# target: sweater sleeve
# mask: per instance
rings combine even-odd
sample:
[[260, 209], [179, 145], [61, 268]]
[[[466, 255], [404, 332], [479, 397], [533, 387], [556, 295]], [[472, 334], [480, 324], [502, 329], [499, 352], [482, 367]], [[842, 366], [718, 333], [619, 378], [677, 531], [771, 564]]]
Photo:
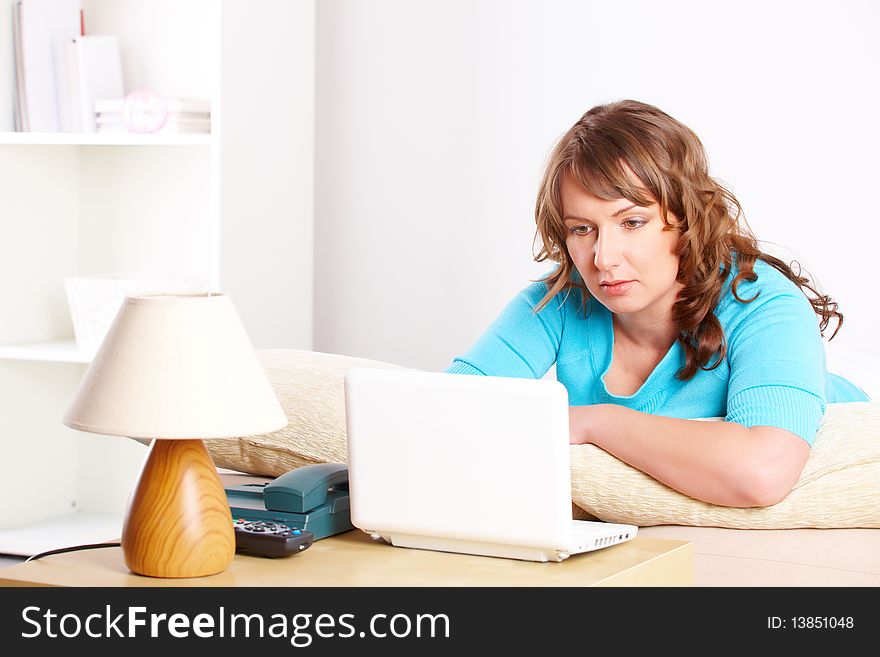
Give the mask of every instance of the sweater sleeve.
[[453, 362], [445, 371], [451, 373], [528, 378], [542, 378], [556, 360], [562, 335], [563, 323], [563, 307], [557, 298], [552, 299], [536, 314], [533, 309], [545, 295], [548, 289], [542, 281], [528, 286], [511, 300], [485, 332], [466, 353], [455, 358]]
[[[747, 426], [770, 426], [785, 429], [799, 436], [811, 445], [826, 407], [825, 390], [825, 353], [815, 314], [808, 300], [799, 290], [761, 294], [755, 301], [739, 306], [739, 319], [728, 338], [728, 354], [730, 365], [726, 420]], [[747, 298], [752, 294], [743, 286], [739, 296]]]

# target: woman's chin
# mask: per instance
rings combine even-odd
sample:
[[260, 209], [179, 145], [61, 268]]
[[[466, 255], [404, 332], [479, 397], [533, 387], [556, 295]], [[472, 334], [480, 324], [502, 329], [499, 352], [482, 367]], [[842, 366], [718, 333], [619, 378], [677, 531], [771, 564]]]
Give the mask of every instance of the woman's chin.
[[642, 309], [644, 305], [639, 303], [636, 299], [616, 297], [610, 297], [606, 295], [599, 295], [594, 297], [607, 309], [611, 312], [619, 315], [632, 313]]

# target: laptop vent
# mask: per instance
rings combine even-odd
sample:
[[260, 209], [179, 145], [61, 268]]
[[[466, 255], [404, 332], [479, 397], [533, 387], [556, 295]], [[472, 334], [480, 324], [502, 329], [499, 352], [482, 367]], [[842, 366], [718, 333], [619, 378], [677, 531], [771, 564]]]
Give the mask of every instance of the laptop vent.
[[[615, 537], [607, 537], [596, 540], [594, 546], [598, 548], [599, 547], [603, 547], [615, 542]], [[621, 541], [625, 538], [629, 538], [629, 534], [621, 535], [617, 537], [617, 541]]]

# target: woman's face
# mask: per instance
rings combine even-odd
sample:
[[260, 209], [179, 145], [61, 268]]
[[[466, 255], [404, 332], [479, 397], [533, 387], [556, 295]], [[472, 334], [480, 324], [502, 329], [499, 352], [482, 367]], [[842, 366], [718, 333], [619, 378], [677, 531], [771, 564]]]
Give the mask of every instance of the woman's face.
[[[676, 282], [680, 258], [674, 253], [678, 240], [678, 231], [663, 229], [664, 225], [657, 202], [647, 207], [635, 206], [625, 198], [605, 201], [587, 191], [566, 174], [560, 188], [564, 220], [567, 230], [566, 247], [590, 294], [615, 314], [666, 320], [682, 285]], [[669, 212], [669, 221], [675, 223], [679, 220]]]

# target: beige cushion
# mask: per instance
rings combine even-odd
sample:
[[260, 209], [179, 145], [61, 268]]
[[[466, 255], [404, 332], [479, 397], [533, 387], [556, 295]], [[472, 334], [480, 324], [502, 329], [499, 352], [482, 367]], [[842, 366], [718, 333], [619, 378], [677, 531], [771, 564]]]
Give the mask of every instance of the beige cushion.
[[[873, 402], [829, 405], [801, 477], [786, 499], [770, 508], [752, 509], [721, 507], [694, 500], [666, 486], [593, 445], [571, 446], [572, 501], [597, 519], [643, 526], [668, 524], [741, 528], [829, 528], [880, 527], [880, 404]], [[269, 350], [258, 353], [290, 422], [286, 428], [273, 433], [224, 441], [206, 441], [217, 466], [248, 473], [276, 476], [293, 468], [314, 463], [347, 461], [345, 429], [343, 375], [348, 368], [358, 366], [389, 368], [398, 366], [376, 361], [307, 351]]]
[[396, 365], [366, 359], [309, 351], [281, 349], [257, 351], [263, 366], [290, 423], [284, 428], [272, 433], [229, 440], [205, 440], [209, 452], [218, 467], [254, 474], [276, 476], [300, 466], [318, 463], [346, 463], [347, 459], [343, 377], [350, 367], [396, 368]]
[[781, 503], [765, 508], [734, 508], [718, 506], [692, 499], [670, 488], [592, 445], [571, 446], [572, 498], [574, 503], [601, 520], [646, 526], [671, 524], [739, 528], [880, 528], [880, 404], [873, 402], [829, 404], [802, 474], [789, 495]]

